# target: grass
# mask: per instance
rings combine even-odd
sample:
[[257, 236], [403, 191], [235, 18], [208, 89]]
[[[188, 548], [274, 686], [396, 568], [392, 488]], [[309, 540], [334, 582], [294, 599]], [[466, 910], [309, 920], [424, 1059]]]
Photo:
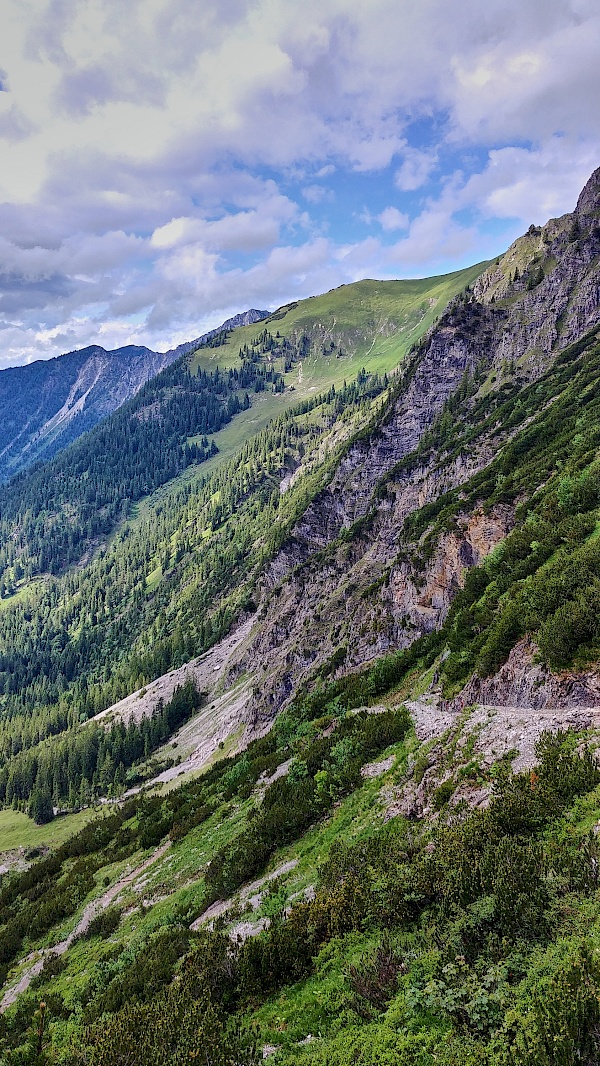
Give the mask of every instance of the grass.
[[192, 356], [190, 369], [239, 366], [239, 347], [251, 342], [265, 327], [274, 334], [278, 331], [283, 337], [298, 338], [305, 332], [324, 340], [335, 339], [345, 354], [341, 357], [313, 354], [285, 375], [286, 385], [295, 389], [273, 398], [279, 401], [279, 409], [290, 406], [319, 390], [351, 380], [363, 366], [368, 371], [390, 371], [399, 364], [410, 347], [434, 322], [449, 301], [480, 275], [488, 264], [481, 263], [469, 268], [434, 278], [403, 281], [380, 281], [368, 280], [346, 285], [281, 309], [263, 322], [236, 329], [222, 347], [201, 349]]
[[[188, 910], [197, 913], [204, 894], [203, 871], [214, 854], [233, 839], [246, 825], [256, 800], [250, 798], [242, 802], [222, 804], [207, 821], [194, 829], [179, 843], [174, 845], [144, 873], [142, 896], [133, 881], [122, 893], [119, 902], [126, 911], [133, 907], [110, 940], [112, 945], [120, 944], [124, 948], [129, 944], [133, 931], [140, 936], [173, 921], [177, 912]], [[393, 752], [397, 757], [396, 766], [380, 777], [367, 779], [328, 816], [316, 825], [302, 839], [273, 855], [267, 869], [273, 869], [289, 859], [297, 859], [298, 865], [283, 878], [288, 893], [301, 892], [316, 879], [318, 867], [328, 855], [333, 843], [338, 840], [355, 840], [372, 832], [379, 822], [378, 811], [382, 811], [379, 793], [382, 786], [406, 760], [406, 743], [399, 743], [380, 755], [380, 759]], [[111, 885], [150, 854], [140, 852], [121, 863], [104, 866], [95, 874], [95, 886], [76, 913], [50, 932], [45, 942], [54, 942], [66, 935], [77, 922], [85, 903], [104, 891], [104, 879], [107, 875]], [[10, 811], [0, 812], [0, 825], [11, 814], [14, 822], [13, 831], [20, 832], [27, 844], [50, 843], [50, 833], [63, 823], [66, 837], [81, 828], [83, 816], [92, 817], [92, 811], [66, 817], [44, 827], [36, 827], [23, 815]], [[89, 971], [85, 964], [86, 945], [75, 944], [66, 957], [67, 968], [57, 981], [57, 985], [68, 981], [72, 994]], [[144, 896], [158, 900], [146, 911], [139, 906]], [[18, 965], [12, 970], [11, 983], [21, 971]], [[98, 960], [95, 953], [89, 956], [90, 966]], [[262, 907], [256, 913], [257, 918], [262, 912]], [[97, 947], [100, 953], [106, 949]]]
[[76, 813], [62, 816], [45, 825], [37, 826], [26, 814], [10, 809], [0, 810], [0, 853], [17, 849], [43, 846], [52, 847], [58, 846], [81, 829], [91, 819], [98, 817], [98, 808], [88, 808]]
[[288, 987], [278, 995], [270, 999], [253, 1014], [252, 1021], [259, 1034], [260, 1041], [279, 1048], [284, 1055], [286, 1051], [294, 1053], [294, 1045], [310, 1036], [314, 1041], [334, 1026], [341, 1010], [347, 1009], [349, 990], [345, 972], [350, 964], [356, 964], [369, 949], [377, 946], [379, 937], [375, 935], [351, 933], [341, 940], [337, 939], [321, 951], [317, 959], [316, 972], [306, 979]]
[[38, 590], [42, 589], [45, 583], [44, 579], [39, 578], [29, 582], [22, 580], [12, 595], [0, 599], [0, 612], [8, 608], [13, 607], [20, 603], [28, 603]]

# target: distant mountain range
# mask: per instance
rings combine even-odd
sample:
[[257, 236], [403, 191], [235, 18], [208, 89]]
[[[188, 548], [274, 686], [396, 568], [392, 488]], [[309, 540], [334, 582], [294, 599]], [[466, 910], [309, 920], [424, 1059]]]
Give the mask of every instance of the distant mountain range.
[[219, 327], [164, 353], [157, 353], [143, 346], [127, 345], [109, 352], [97, 344], [53, 358], [0, 371], [0, 483], [38, 460], [50, 458], [119, 407], [164, 368], [220, 332], [260, 321], [268, 316], [268, 311], [250, 309], [227, 320]]

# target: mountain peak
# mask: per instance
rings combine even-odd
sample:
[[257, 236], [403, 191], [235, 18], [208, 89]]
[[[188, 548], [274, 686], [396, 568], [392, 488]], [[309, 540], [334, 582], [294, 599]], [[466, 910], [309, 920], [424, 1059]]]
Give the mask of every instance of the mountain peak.
[[581, 215], [586, 215], [594, 213], [600, 210], [600, 166], [592, 174], [583, 189], [579, 197], [576, 208], [576, 212]]
[[142, 345], [129, 344], [110, 350], [96, 344], [45, 360], [0, 370], [0, 483], [35, 461], [47, 459], [119, 407], [160, 371], [223, 330], [230, 330], [240, 325], [250, 325], [268, 316], [268, 311], [249, 309], [230, 318], [219, 327], [170, 351], [157, 353]]

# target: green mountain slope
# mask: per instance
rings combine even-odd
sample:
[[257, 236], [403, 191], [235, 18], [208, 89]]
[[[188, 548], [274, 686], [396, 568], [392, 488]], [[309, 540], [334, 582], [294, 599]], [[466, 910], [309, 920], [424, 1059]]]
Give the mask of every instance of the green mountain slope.
[[[305, 336], [310, 340], [310, 346], [300, 360], [302, 368], [296, 365], [285, 379], [303, 397], [334, 384], [338, 386], [346, 379], [351, 380], [363, 366], [367, 371], [381, 373], [398, 365], [411, 347], [430, 327], [450, 300], [479, 277], [487, 264], [480, 264], [439, 277], [409, 281], [381, 281], [367, 280], [343, 286], [328, 293], [282, 307], [261, 323], [261, 327], [297, 346]], [[239, 365], [239, 350], [253, 341], [259, 331], [254, 327], [244, 327], [229, 335], [219, 350], [201, 349], [191, 365], [208, 367], [217, 363], [223, 366]]]
[[[0, 613], [0, 686], [2, 702], [0, 725], [5, 774], [10, 750], [27, 748], [87, 717], [171, 667], [180, 665], [215, 641], [250, 595], [244, 580], [256, 574], [331, 470], [335, 454], [371, 416], [370, 404], [385, 386], [375, 373], [334, 396], [332, 385], [362, 363], [362, 349], [338, 358], [320, 356], [319, 324], [304, 308], [302, 360], [295, 346], [285, 353], [292, 366], [286, 373], [256, 341], [264, 329], [253, 325], [211, 339], [200, 354], [206, 366], [201, 371], [187, 355], [143, 388], [135, 399], [48, 464], [12, 482], [1, 494], [4, 601]], [[369, 364], [390, 370], [427, 323], [420, 320], [391, 352], [388, 341], [399, 331], [408, 311], [420, 318], [424, 298], [429, 322], [436, 306], [480, 272], [477, 268], [428, 282], [359, 283], [361, 306], [353, 318], [366, 333], [376, 310], [386, 329], [388, 349], [371, 355]], [[277, 488], [288, 463], [295, 465], [300, 450], [308, 474], [284, 500]], [[184, 467], [184, 475], [124, 519], [131, 502]], [[322, 402], [308, 372], [291, 392], [285, 383], [298, 377], [307, 360], [319, 368], [319, 377], [326, 388]], [[319, 440], [330, 433], [332, 454], [330, 464], [320, 465]], [[306, 303], [317, 308], [320, 318], [339, 292]], [[81, 565], [56, 578], [42, 573], [48, 566], [55, 573], [75, 559]], [[253, 356], [239, 360], [241, 344], [250, 345]], [[216, 457], [197, 465], [214, 447], [224, 448]], [[257, 431], [277, 416], [272, 429], [263, 437]], [[263, 536], [277, 510], [280, 514], [268, 538]], [[353, 287], [345, 287], [344, 299], [351, 302]], [[284, 412], [293, 407], [299, 410], [290, 420]], [[350, 351], [351, 336], [345, 335], [346, 352]], [[308, 459], [315, 452], [314, 472]]]
[[[277, 320], [290, 317], [281, 336], [287, 338], [285, 353], [270, 333], [271, 318], [265, 323], [272, 347], [256, 342], [262, 331], [256, 323], [212, 336], [196, 354], [186, 354], [159, 374], [117, 412], [50, 462], [16, 478], [0, 490], [0, 589], [10, 596], [22, 580], [43, 572], [57, 573], [78, 559], [116, 526], [133, 503], [211, 454], [219, 444], [208, 444], [207, 435], [213, 436], [242, 409], [250, 406], [250, 395], [268, 394], [274, 398], [260, 405], [260, 412], [239, 422], [234, 439], [239, 443], [297, 400], [355, 377], [364, 362], [368, 371], [383, 372], [396, 368], [412, 342], [418, 339], [451, 297], [479, 275], [485, 264], [444, 277], [415, 282], [363, 282], [299, 304], [292, 313], [277, 312]], [[330, 328], [322, 323], [338, 323], [326, 344], [321, 339]], [[250, 345], [250, 356], [240, 359], [238, 353]]]
[[[109, 813], [2, 887], [0, 950], [5, 967], [22, 958], [8, 979], [0, 1030], [5, 1050], [33, 1063], [43, 1016], [41, 1060], [53, 1050], [63, 1062], [150, 1064], [195, 1051], [217, 1062], [258, 1062], [264, 1053], [281, 1063], [409, 1062], [458, 1064], [576, 1063], [580, 1053], [595, 1054], [600, 975], [595, 950], [600, 918], [595, 873], [598, 845], [589, 830], [600, 815], [599, 771], [572, 736], [541, 737], [537, 770], [511, 774], [508, 747], [497, 762], [486, 757], [467, 716], [434, 747], [417, 739], [401, 704], [418, 685], [415, 678], [386, 697], [387, 713], [344, 715], [334, 702], [312, 722], [291, 712], [282, 726], [235, 760], [224, 760], [198, 781], [163, 796], [136, 798]], [[426, 773], [434, 811], [415, 823], [398, 814], [393, 802]], [[490, 808], [470, 813], [465, 796], [495, 789]], [[14, 982], [20, 978], [23, 991], [12, 1007]]]
[[[598, 847], [595, 829], [600, 819], [598, 627], [600, 484], [598, 461], [600, 170], [584, 190], [575, 213], [528, 234], [447, 307], [391, 379], [361, 370], [350, 384], [310, 394], [224, 462], [158, 492], [86, 567], [54, 579], [2, 613], [3, 799], [43, 820], [58, 802], [88, 808], [105, 792], [113, 802], [98, 805], [98, 818], [24, 871], [25, 854], [7, 857], [14, 870], [0, 888], [0, 961], [6, 977], [0, 1033], [7, 1061], [110, 1064], [191, 1061], [300, 1064], [452, 1066], [573, 1066], [598, 1060], [600, 1013]], [[351, 344], [369, 345], [347, 318], [343, 335], [318, 316], [311, 341], [293, 308], [240, 340], [222, 337], [195, 359], [195, 366], [251, 366], [274, 387], [266, 403], [295, 401], [316, 343], [339, 374]], [[138, 686], [138, 691], [89, 724], [87, 716]], [[124, 797], [123, 788], [146, 780], [148, 789]], [[56, 833], [56, 819], [38, 837]]]

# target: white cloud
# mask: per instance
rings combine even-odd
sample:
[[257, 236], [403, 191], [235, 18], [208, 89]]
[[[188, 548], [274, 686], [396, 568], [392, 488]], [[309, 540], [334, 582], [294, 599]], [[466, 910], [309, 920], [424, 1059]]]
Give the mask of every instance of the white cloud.
[[[4, 0], [0, 119], [3, 164], [0, 170], [0, 313], [9, 323], [0, 328], [0, 361], [17, 361], [97, 338], [100, 330], [169, 347], [170, 335], [195, 334], [201, 321], [256, 301], [268, 305], [350, 279], [362, 269], [372, 274], [436, 270], [454, 256], [479, 258], [490, 249], [475, 228], [480, 220], [535, 221], [571, 208], [582, 183], [600, 159], [600, 111], [592, 104], [600, 95], [600, 11], [596, 0], [545, 0], [542, 11], [539, 0], [467, 0], [451, 7], [445, 0], [304, 0], [177, 0]], [[311, 207], [335, 196], [339, 221], [349, 181], [373, 181], [374, 197], [368, 218], [388, 233], [407, 231], [395, 245], [349, 241], [343, 231], [325, 242], [310, 218]], [[377, 184], [391, 164], [397, 193], [387, 175], [385, 194]], [[474, 150], [469, 165], [447, 160]], [[457, 222], [457, 212], [468, 212], [473, 222]], [[356, 206], [348, 199], [349, 225]]]
[[377, 216], [377, 220], [384, 231], [391, 231], [401, 229], [407, 229], [409, 225], [409, 217], [406, 213], [400, 212], [395, 206], [390, 206], [386, 208]]
[[395, 184], [402, 191], [413, 191], [425, 184], [436, 165], [437, 159], [435, 152], [426, 152], [416, 149], [405, 149], [404, 154], [404, 159], [401, 166], [395, 176]]
[[307, 203], [316, 204], [326, 201], [332, 202], [335, 198], [332, 190], [326, 187], [315, 184], [311, 184], [302, 188], [302, 194]]
[[480, 171], [467, 178], [461, 173], [450, 175], [437, 205], [451, 217], [453, 213], [467, 209], [475, 210], [485, 219], [515, 219], [521, 229], [532, 223], [541, 224], [551, 218], [574, 208], [580, 190], [600, 160], [598, 150], [589, 143], [574, 144], [560, 137], [550, 139], [540, 148], [509, 147], [489, 150], [487, 165]]

